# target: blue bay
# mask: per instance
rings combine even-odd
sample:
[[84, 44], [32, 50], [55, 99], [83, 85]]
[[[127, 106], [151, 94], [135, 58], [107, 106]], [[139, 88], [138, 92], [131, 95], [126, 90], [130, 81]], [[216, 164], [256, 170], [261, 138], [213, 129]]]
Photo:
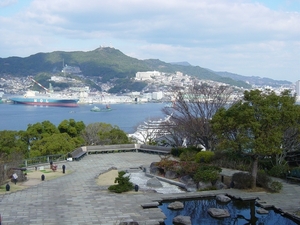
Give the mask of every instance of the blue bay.
[[80, 105], [74, 108], [66, 107], [46, 107], [11, 104], [0, 104], [0, 130], [26, 130], [28, 125], [29, 124], [33, 124], [47, 120], [57, 126], [61, 122], [66, 119], [73, 119], [76, 121], [83, 121], [87, 125], [91, 123], [102, 122], [116, 125], [121, 129], [128, 133], [133, 133], [138, 125], [149, 119], [156, 119], [164, 117], [162, 110], [165, 104], [163, 103], [147, 103], [143, 104], [115, 104], [111, 105], [112, 110], [107, 112], [90, 112], [91, 108], [95, 105], [102, 109], [105, 105], [96, 104], [92, 105]]

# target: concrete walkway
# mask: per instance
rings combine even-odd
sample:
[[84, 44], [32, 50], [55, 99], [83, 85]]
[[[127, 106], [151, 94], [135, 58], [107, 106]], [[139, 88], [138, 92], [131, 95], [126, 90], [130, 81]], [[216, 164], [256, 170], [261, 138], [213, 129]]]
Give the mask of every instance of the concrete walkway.
[[[160, 161], [159, 155], [129, 152], [130, 153], [120, 153], [89, 155], [77, 162], [65, 162], [66, 169], [74, 171], [73, 173], [53, 180], [41, 182], [42, 183], [24, 190], [0, 195], [0, 213], [2, 217], [2, 225], [30, 224], [35, 225], [48, 224], [71, 225], [88, 224], [117, 225], [122, 222], [136, 221], [144, 225], [157, 225], [164, 220], [165, 216], [158, 208], [143, 209], [141, 205], [155, 201], [159, 201], [166, 198], [187, 197], [196, 197], [204, 194], [204, 192], [177, 194], [173, 194], [143, 193], [139, 192], [128, 194], [116, 194], [108, 192], [106, 187], [104, 188], [97, 185], [96, 180], [99, 174], [104, 172], [111, 167], [115, 167], [119, 169], [125, 169], [142, 166], [141, 165], [149, 166], [151, 162]], [[298, 195], [300, 192], [300, 186], [284, 183], [283, 191], [279, 194], [257, 193], [247, 193], [234, 189], [230, 189], [208, 192], [212, 194], [227, 193], [237, 196], [256, 196], [260, 198], [260, 201], [267, 205], [273, 205], [287, 212], [291, 213], [299, 209], [300, 203], [300, 199]]]

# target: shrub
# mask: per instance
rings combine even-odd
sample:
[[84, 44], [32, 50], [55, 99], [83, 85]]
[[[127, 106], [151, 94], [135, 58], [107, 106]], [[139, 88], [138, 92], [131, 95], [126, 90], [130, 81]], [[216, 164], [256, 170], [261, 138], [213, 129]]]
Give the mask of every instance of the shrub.
[[201, 151], [197, 153], [196, 156], [196, 162], [201, 162], [210, 163], [212, 160], [215, 154], [213, 153], [215, 152], [207, 151]]
[[171, 154], [176, 157], [180, 157], [181, 154], [185, 152], [196, 152], [196, 153], [200, 151], [200, 149], [192, 146], [191, 147], [183, 148], [172, 148], [171, 150]]
[[196, 156], [197, 152], [193, 150], [186, 150], [188, 151], [183, 151], [180, 155], [180, 160], [183, 161], [195, 161]]
[[240, 153], [235, 151], [214, 151], [215, 155], [212, 162], [213, 164], [218, 166], [221, 167], [234, 169], [244, 171], [249, 171], [249, 170], [251, 167], [251, 161], [250, 157], [246, 157]]
[[171, 150], [171, 154], [176, 157], [178, 157], [187, 149], [183, 148], [172, 148]]
[[274, 177], [285, 178], [285, 174], [287, 173], [288, 169], [288, 165], [276, 165], [272, 167], [268, 172], [269, 175]]
[[198, 170], [195, 174], [193, 178], [195, 182], [201, 182], [199, 181], [207, 182], [211, 182], [213, 183], [218, 180], [219, 176], [219, 172], [215, 170]]
[[277, 193], [279, 193], [282, 189], [283, 186], [281, 182], [277, 181], [273, 181], [269, 183], [269, 187], [270, 191]]
[[240, 163], [235, 165], [236, 170], [245, 171], [250, 171], [250, 167], [251, 168], [249, 164], [245, 164], [244, 162], [240, 162]]
[[198, 169], [202, 171], [207, 170], [215, 170], [219, 172], [219, 173], [223, 170], [221, 168], [216, 166], [210, 165], [203, 165]]
[[232, 180], [234, 183], [234, 187], [238, 189], [244, 189], [251, 188], [252, 178], [251, 174], [243, 172], [239, 172], [234, 174], [233, 173]]
[[257, 174], [256, 183], [259, 186], [264, 188], [268, 188], [268, 185], [271, 180], [271, 179], [264, 170], [259, 170]]
[[160, 160], [162, 161], [156, 163], [156, 166], [161, 168], [165, 170], [163, 171], [172, 170], [170, 171], [175, 171], [179, 168], [178, 167], [179, 162], [174, 160], [164, 159]]
[[195, 162], [181, 161], [179, 164], [178, 169], [176, 170], [180, 176], [188, 175], [193, 176], [191, 175], [195, 174], [199, 167], [199, 164]]
[[194, 178], [195, 182], [203, 181], [204, 182], [211, 182], [213, 183], [218, 180], [219, 176], [220, 176], [219, 174], [222, 170], [221, 168], [213, 166], [209, 166], [205, 165], [206, 166], [201, 166], [194, 175], [193, 180]]
[[109, 190], [116, 193], [120, 193], [129, 191], [133, 189], [133, 185], [130, 181], [130, 177], [129, 176], [125, 177], [124, 176], [126, 173], [124, 171], [120, 171], [118, 174], [118, 176], [115, 180], [115, 183], [119, 183], [116, 185], [112, 185], [107, 189]]

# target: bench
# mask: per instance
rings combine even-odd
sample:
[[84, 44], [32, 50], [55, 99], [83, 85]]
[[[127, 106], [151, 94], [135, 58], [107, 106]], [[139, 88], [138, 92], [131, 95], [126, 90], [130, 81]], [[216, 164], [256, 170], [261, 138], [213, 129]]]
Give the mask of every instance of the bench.
[[103, 145], [91, 146], [87, 146], [87, 151], [89, 154], [94, 153], [94, 154], [101, 153], [107, 153], [124, 152], [135, 152], [136, 150], [135, 145], [133, 144], [122, 144], [120, 145]]
[[77, 161], [78, 161], [85, 156], [86, 152], [82, 152], [84, 151], [77, 153], [76, 155], [72, 155], [72, 158]]
[[76, 150], [71, 153], [72, 157], [72, 159], [78, 161], [85, 156], [86, 152], [81, 149], [82, 148], [77, 148]]
[[295, 168], [293, 169], [286, 174], [286, 179], [288, 183], [288, 180], [300, 181], [300, 168]]
[[155, 146], [142, 144], [138, 149], [139, 152], [154, 154], [162, 154], [167, 155], [171, 153], [171, 149], [173, 148], [169, 147]]

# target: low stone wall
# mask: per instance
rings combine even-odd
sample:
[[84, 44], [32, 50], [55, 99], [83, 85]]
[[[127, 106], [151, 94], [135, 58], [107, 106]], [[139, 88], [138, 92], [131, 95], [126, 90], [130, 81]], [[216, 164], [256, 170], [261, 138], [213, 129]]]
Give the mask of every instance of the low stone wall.
[[159, 180], [170, 184], [175, 185], [186, 190], [187, 190], [186, 187], [187, 186], [183, 183], [176, 181], [165, 178], [158, 176], [148, 173], [145, 173], [145, 176], [149, 177], [153, 178], [151, 177], [155, 177]]
[[137, 151], [153, 153], [164, 154], [169, 154], [171, 151], [171, 147], [166, 147], [150, 145], [130, 144], [122, 144], [118, 145], [106, 145], [86, 146], [81, 148], [85, 148], [87, 153], [107, 153], [116, 152]]

